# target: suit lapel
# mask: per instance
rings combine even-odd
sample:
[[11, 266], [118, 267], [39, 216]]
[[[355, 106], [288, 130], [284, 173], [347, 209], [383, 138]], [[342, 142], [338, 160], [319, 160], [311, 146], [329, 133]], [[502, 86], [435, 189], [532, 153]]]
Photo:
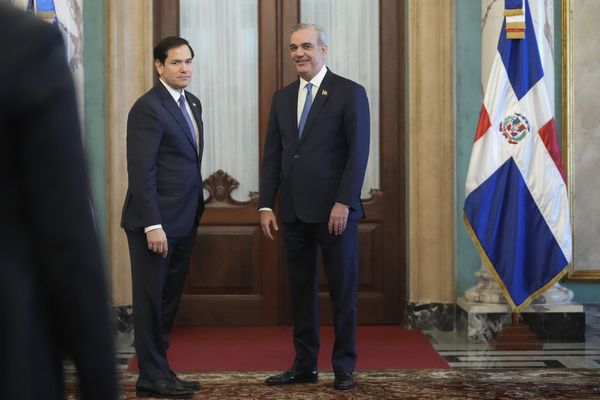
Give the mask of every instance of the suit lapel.
[[193, 117], [195, 121], [198, 128], [198, 142], [199, 149], [198, 151], [199, 157], [201, 160], [203, 149], [204, 144], [203, 129], [203, 125], [201, 115], [201, 104], [190, 93], [186, 91], [186, 97], [192, 111]]
[[301, 145], [311, 133], [311, 128], [317, 116], [322, 108], [326, 103], [329, 97], [329, 90], [333, 76], [333, 74], [328, 70], [320, 85], [316, 94], [312, 105], [309, 112], [299, 144]]
[[194, 140], [180, 108], [171, 95], [161, 82], [158, 82], [155, 87], [161, 99], [163, 105], [172, 116], [183, 131], [188, 140], [193, 147], [196, 148]]
[[289, 112], [290, 117], [287, 119], [290, 124], [288, 128], [289, 130], [295, 138], [296, 141], [298, 141], [298, 117], [297, 113], [298, 101], [298, 94], [300, 81], [296, 80], [294, 84], [290, 86], [290, 91], [287, 97], [288, 103], [287, 108]]

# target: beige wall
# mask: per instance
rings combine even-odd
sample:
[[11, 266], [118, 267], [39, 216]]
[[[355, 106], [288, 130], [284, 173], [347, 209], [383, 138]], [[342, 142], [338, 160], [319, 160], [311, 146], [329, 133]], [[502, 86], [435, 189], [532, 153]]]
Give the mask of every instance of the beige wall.
[[105, 0], [105, 62], [106, 102], [107, 170], [108, 240], [109, 260], [113, 305], [131, 305], [131, 285], [129, 256], [126, 238], [124, 232], [120, 227], [120, 215], [127, 186], [126, 151], [126, 126], [127, 114], [136, 99], [153, 85], [152, 48], [152, 0], [125, 1], [121, 0]]
[[453, 60], [454, 48], [454, 0], [408, 0], [408, 46], [407, 50], [408, 70], [408, 127], [407, 132], [408, 154], [408, 251], [409, 279], [408, 302], [433, 302], [454, 303], [455, 294], [454, 257], [455, 198], [454, 193], [454, 82]]

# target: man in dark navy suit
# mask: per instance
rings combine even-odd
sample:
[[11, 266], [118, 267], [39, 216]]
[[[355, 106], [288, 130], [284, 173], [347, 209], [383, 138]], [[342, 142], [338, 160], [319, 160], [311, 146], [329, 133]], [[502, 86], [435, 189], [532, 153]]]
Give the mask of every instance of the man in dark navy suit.
[[278, 193], [280, 213], [294, 316], [294, 331], [293, 336], [296, 356], [291, 368], [266, 380], [267, 385], [316, 382], [318, 378], [317, 363], [319, 348], [319, 321], [317, 305], [317, 248], [321, 248], [334, 316], [335, 340], [332, 362], [335, 375], [334, 388], [343, 390], [354, 387], [353, 375], [356, 360], [355, 341], [357, 306], [358, 243], [357, 220], [364, 217], [360, 196], [369, 153], [369, 108], [365, 89], [354, 82], [334, 74], [324, 66], [327, 48], [321, 29], [314, 24], [298, 24], [291, 29], [290, 54], [300, 79], [278, 91], [273, 96], [266, 138], [260, 187], [260, 213], [262, 230], [267, 237], [273, 239], [273, 230], [279, 229], [273, 209]]
[[203, 145], [203, 129], [200, 100], [184, 89], [191, 83], [193, 51], [187, 40], [177, 37], [167, 37], [158, 43], [154, 50], [155, 67], [160, 79], [156, 85], [136, 101], [130, 111], [127, 126], [127, 153], [129, 185], [122, 213], [122, 226], [126, 232], [129, 246], [132, 272], [135, 347], [139, 365], [139, 377], [136, 387], [138, 395], [168, 398], [190, 398], [200, 387], [200, 382], [180, 380], [171, 369], [167, 360], [169, 337], [181, 296], [195, 239], [198, 222], [204, 208], [201, 174], [200, 170]]
[[103, 260], [89, 201], [89, 187], [73, 80], [68, 66], [62, 36], [57, 28], [4, 4], [0, 4], [0, 35], [6, 55], [0, 67], [0, 154], [0, 293], [0, 399], [36, 400], [40, 399], [57, 400], [65, 398], [64, 359], [71, 359], [76, 367], [81, 400], [117, 400], [118, 390], [110, 307]]

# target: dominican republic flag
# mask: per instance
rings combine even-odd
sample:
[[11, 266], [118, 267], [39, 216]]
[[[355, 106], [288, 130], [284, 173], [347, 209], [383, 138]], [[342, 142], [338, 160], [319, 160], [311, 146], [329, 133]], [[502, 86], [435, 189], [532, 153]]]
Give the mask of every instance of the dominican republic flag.
[[[564, 171], [553, 114], [542, 77], [544, 73], [527, 0], [522, 1], [525, 17], [525, 37], [521, 39], [507, 39], [506, 20], [502, 28], [476, 131], [466, 183], [466, 198], [464, 208], [465, 223], [482, 258], [503, 290], [509, 304], [518, 312], [560, 279], [566, 272], [572, 257], [572, 238], [569, 207]], [[515, 0], [506, 0], [506, 5], [515, 4]]]

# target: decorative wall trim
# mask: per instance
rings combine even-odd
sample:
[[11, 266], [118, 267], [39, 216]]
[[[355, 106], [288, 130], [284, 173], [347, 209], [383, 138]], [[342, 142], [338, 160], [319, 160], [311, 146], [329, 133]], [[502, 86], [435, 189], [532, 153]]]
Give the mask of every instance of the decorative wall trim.
[[409, 118], [408, 133], [408, 215], [409, 261], [409, 301], [450, 303], [455, 301], [454, 247], [455, 223], [454, 155], [455, 151], [454, 96], [454, 0], [441, 1], [433, 0], [409, 0], [408, 5], [408, 95], [409, 99], [408, 114]]
[[134, 328], [133, 319], [133, 306], [118, 306], [112, 308], [114, 320], [115, 333], [118, 334], [132, 333]]
[[455, 304], [439, 303], [408, 303], [407, 308], [407, 326], [412, 329], [427, 330], [454, 331], [456, 306]]
[[129, 255], [126, 237], [120, 226], [121, 211], [127, 187], [126, 138], [126, 127], [127, 115], [134, 102], [153, 85], [154, 68], [152, 61], [153, 44], [152, 39], [152, 13], [153, 5], [151, 0], [128, 1], [116, 0], [105, 0], [105, 74], [107, 158], [107, 202], [109, 267], [113, 304], [117, 306], [131, 304], [131, 279]]

